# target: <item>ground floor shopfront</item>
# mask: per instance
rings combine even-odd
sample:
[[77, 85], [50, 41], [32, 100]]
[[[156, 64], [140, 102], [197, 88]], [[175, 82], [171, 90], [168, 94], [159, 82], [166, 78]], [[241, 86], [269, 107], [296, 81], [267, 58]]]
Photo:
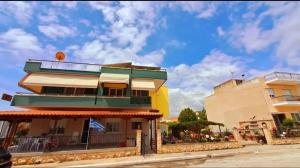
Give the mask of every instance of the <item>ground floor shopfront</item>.
[[[30, 111], [8, 112], [3, 112], [0, 114], [0, 118], [11, 123], [8, 133], [2, 145], [7, 148], [12, 152], [39, 151], [46, 151], [48, 141], [54, 142], [51, 149], [56, 151], [63, 150], [94, 149], [129, 147], [136, 147], [136, 142], [137, 130], [141, 130], [143, 151], [156, 151], [157, 119], [162, 115], [156, 111], [77, 111], [54, 111], [28, 110]], [[17, 125], [22, 122], [26, 122], [30, 123], [27, 135], [16, 137]], [[101, 131], [91, 128], [89, 130], [89, 123], [91, 117], [106, 128]]]

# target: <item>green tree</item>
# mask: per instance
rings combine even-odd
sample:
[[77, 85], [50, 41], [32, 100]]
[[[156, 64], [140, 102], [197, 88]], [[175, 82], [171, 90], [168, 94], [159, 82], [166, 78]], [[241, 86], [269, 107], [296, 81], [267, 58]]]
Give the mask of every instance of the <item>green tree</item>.
[[195, 112], [190, 108], [186, 108], [182, 110], [179, 115], [178, 120], [180, 123], [192, 121], [197, 121], [197, 117]]
[[284, 127], [288, 129], [294, 128], [292, 127], [295, 125], [295, 121], [293, 119], [287, 118], [283, 120], [282, 125]]
[[205, 121], [207, 121], [207, 118], [206, 111], [203, 107], [202, 111], [200, 111], [196, 112], [198, 117], [198, 120]]

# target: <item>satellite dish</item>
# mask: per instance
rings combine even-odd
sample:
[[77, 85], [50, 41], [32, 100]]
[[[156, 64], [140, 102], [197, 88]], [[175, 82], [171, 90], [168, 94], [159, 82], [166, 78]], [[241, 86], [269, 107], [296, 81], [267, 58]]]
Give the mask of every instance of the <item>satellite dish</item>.
[[57, 51], [55, 58], [59, 61], [63, 61], [65, 58], [65, 54], [63, 52], [59, 51], [58, 53]]

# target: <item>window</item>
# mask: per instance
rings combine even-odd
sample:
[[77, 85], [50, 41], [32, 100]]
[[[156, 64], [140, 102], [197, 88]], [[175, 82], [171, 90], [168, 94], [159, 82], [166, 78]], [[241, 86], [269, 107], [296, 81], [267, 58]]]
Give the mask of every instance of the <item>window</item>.
[[106, 132], [119, 132], [119, 126], [120, 126], [119, 122], [108, 122], [110, 123], [106, 123]]
[[149, 95], [149, 91], [145, 90], [133, 90], [132, 92], [133, 96], [139, 96], [148, 97]]
[[73, 95], [75, 91], [75, 88], [65, 88], [65, 94], [68, 95]]
[[275, 97], [275, 93], [273, 89], [271, 88], [269, 88], [267, 89], [270, 97]]
[[126, 91], [125, 90], [127, 89], [117, 88], [106, 88], [106, 86], [103, 90], [103, 96], [116, 96], [121, 97], [126, 95]]
[[51, 120], [50, 123], [50, 133], [59, 134], [64, 134], [65, 127], [66, 125], [66, 121], [68, 120], [64, 119], [60, 119], [62, 120]]
[[76, 88], [75, 95], [83, 95], [84, 94], [84, 90], [86, 89], [83, 88]]
[[44, 94], [63, 94], [64, 90], [64, 88], [62, 87], [57, 87], [43, 86], [41, 93]]
[[132, 128], [133, 130], [142, 129], [142, 122], [132, 122]]
[[291, 114], [293, 119], [297, 122], [300, 122], [300, 113], [293, 113]]
[[87, 88], [84, 90], [84, 94], [87, 95], [95, 95], [96, 93], [96, 89], [94, 88]]
[[291, 90], [287, 89], [284, 89], [283, 91], [283, 95], [286, 96], [291, 96], [292, 94], [291, 95]]

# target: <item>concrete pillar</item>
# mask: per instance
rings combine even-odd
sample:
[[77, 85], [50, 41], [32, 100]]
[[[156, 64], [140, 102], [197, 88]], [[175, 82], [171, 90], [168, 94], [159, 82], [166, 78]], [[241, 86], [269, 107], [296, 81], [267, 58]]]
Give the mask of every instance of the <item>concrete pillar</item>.
[[11, 144], [16, 133], [18, 125], [18, 122], [14, 121], [10, 123], [10, 125], [7, 136], [5, 138], [3, 143], [3, 147], [4, 149], [8, 149], [8, 148]]
[[264, 125], [263, 130], [264, 134], [268, 145], [272, 145], [273, 143], [273, 139], [271, 131], [265, 126]]
[[158, 154], [162, 152], [161, 150], [162, 146], [161, 131], [158, 127], [156, 134], [157, 134], [156, 139], [157, 137], [156, 141], [157, 145], [156, 143], [157, 148], [157, 152]]
[[141, 140], [142, 137], [141, 136], [142, 130], [136, 130], [136, 155], [141, 155], [141, 144], [142, 146], [141, 142], [142, 144], [142, 138]]
[[233, 128], [233, 134], [236, 141], [240, 143], [243, 141], [241, 137], [237, 128]]

